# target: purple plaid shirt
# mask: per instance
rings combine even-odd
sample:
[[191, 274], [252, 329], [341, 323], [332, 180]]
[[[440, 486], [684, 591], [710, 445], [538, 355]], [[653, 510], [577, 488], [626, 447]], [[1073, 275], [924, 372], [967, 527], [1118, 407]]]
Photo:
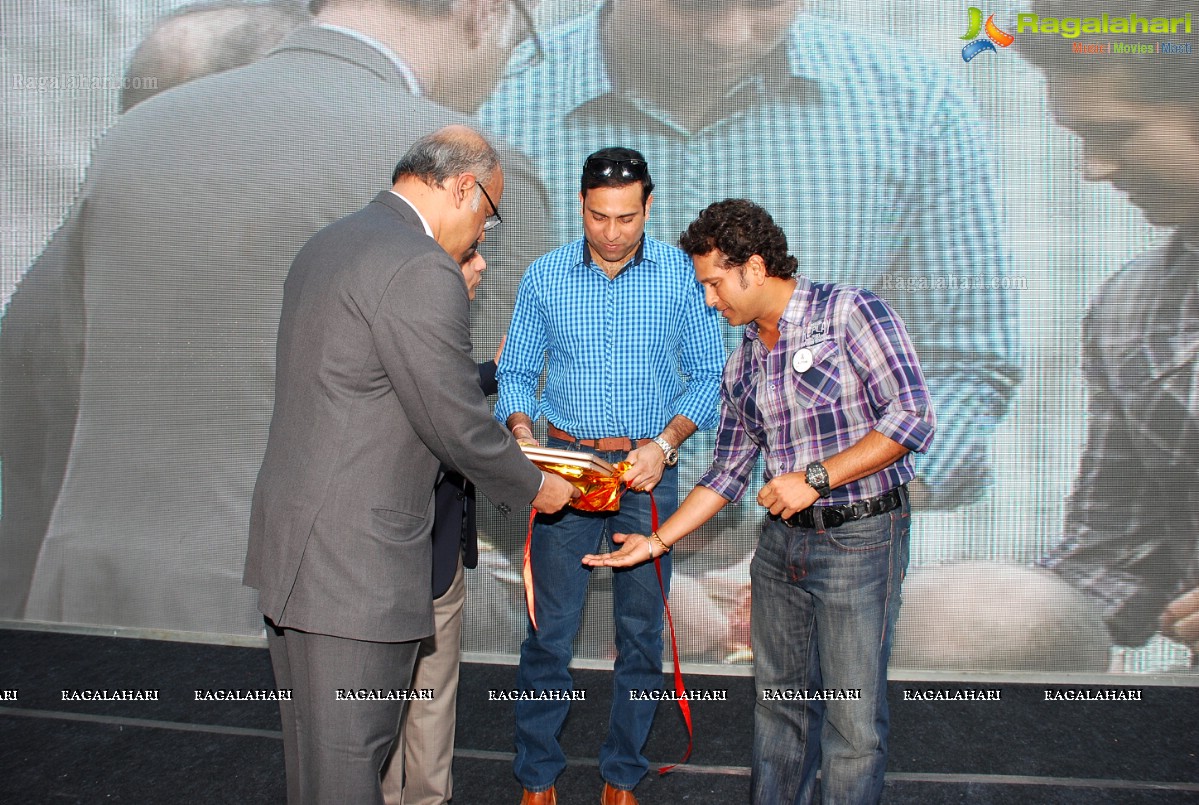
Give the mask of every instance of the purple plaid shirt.
[[[758, 337], [757, 323], [747, 325], [742, 342], [726, 362], [722, 384], [722, 411], [712, 465], [698, 483], [735, 502], [745, 493], [758, 453], [765, 455], [764, 480], [805, 469], [808, 464], [846, 450], [873, 429], [915, 452], [926, 451], [932, 440], [936, 422], [925, 381], [905, 326], [888, 304], [871, 292], [851, 286], [828, 283], [817, 284], [801, 276], [779, 323], [780, 339], [769, 352]], [[826, 503], [844, 504], [880, 495], [913, 479], [913, 462], [910, 452], [882, 471], [834, 489]]]
[[1146, 251], [1106, 281], [1095, 295], [1082, 325], [1083, 372], [1088, 394], [1087, 436], [1067, 508], [1062, 540], [1039, 562], [1103, 603], [1106, 624], [1118, 645], [1141, 646], [1158, 630], [1158, 618], [1172, 599], [1199, 587], [1199, 393], [1199, 286], [1199, 248], [1176, 237], [1168, 247]]

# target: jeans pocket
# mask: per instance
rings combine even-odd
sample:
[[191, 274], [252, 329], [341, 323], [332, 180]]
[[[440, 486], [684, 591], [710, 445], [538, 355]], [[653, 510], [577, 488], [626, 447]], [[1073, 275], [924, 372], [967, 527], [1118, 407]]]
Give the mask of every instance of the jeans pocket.
[[854, 553], [877, 550], [888, 547], [892, 541], [893, 531], [893, 513], [887, 513], [846, 523], [838, 527], [825, 530], [825, 534], [831, 546], [841, 551]]

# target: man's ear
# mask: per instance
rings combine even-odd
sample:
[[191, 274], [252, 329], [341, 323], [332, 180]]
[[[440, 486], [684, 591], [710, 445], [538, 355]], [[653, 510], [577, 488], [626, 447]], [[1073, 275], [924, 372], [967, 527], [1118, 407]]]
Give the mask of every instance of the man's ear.
[[471, 188], [477, 184], [477, 180], [472, 174], [466, 173], [462, 173], [447, 179], [445, 185], [450, 194], [452, 204], [456, 208], [460, 208], [466, 200]]
[[768, 275], [766, 265], [764, 260], [759, 254], [754, 254], [746, 261], [746, 268], [755, 283], [759, 285], [763, 284]]

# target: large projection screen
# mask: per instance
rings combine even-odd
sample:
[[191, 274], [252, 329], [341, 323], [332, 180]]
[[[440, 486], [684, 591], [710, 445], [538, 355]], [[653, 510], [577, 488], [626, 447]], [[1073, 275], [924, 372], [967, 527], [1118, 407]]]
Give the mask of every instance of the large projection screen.
[[[785, 228], [802, 274], [869, 287], [891, 302], [908, 323], [932, 388], [940, 422], [934, 448], [917, 462], [920, 486], [894, 671], [1173, 674], [1191, 667], [1191, 653], [1154, 627], [1163, 605], [1199, 585], [1196, 368], [1199, 322], [1193, 321], [1163, 365], [1141, 373], [1145, 402], [1136, 433], [1106, 434], [1114, 453], [1135, 453], [1154, 438], [1176, 461], [1155, 475], [1163, 509], [1152, 522], [1117, 504], [1107, 577], [1054, 571], [1043, 566], [1079, 529], [1071, 500], [1107, 495], [1106, 479], [1083, 455], [1100, 409], [1089, 410], [1083, 327], [1124, 326], [1097, 306], [1103, 289], [1131, 260], [1150, 260], [1172, 237], [1108, 184], [1083, 180], [1079, 139], [1053, 122], [1042, 74], [1013, 47], [983, 47], [967, 62], [962, 49], [987, 38], [963, 3], [922, 0], [814, 1], [795, 17], [782, 47], [722, 116], [696, 131], [661, 120], [631, 101], [590, 97], [585, 78], [538, 66], [513, 70], [478, 118], [527, 154], [543, 178], [551, 209], [510, 193], [500, 205], [506, 219], [543, 215], [558, 243], [581, 237], [576, 183], [586, 153], [613, 144], [642, 150], [658, 185], [647, 233], [672, 244], [701, 208], [724, 197], [746, 197], [765, 205]], [[89, 175], [93, 151], [124, 125], [119, 103], [130, 55], [156, 21], [184, 4], [170, 0], [0, 2], [4, 119], [0, 269], [3, 496], [0, 507], [0, 619], [12, 622], [147, 630], [199, 640], [242, 640], [263, 634], [253, 592], [240, 584], [252, 487], [269, 425], [275, 327], [287, 264], [307, 235], [385, 189], [398, 154], [374, 142], [376, 171], [322, 207], [308, 189], [338, 174], [357, 141], [341, 125], [271, 141], [251, 135], [225, 152], [197, 151], [178, 164], [160, 165], [153, 140], [125, 178]], [[684, 661], [749, 669], [749, 565], [764, 514], [751, 495], [676, 548], [671, 608]], [[480, 500], [481, 566], [469, 573], [464, 650], [499, 660], [515, 658], [526, 623], [520, 568], [527, 519], [501, 516]], [[522, 266], [502, 238], [484, 246], [491, 263], [473, 308], [476, 359], [490, 358], [504, 333]], [[551, 63], [594, 22], [600, 4], [583, 0], [543, 0], [535, 11]], [[611, 585], [596, 571], [575, 656], [601, 662], [612, 658]], [[1111, 34], [1106, 40], [1186, 44], [1159, 59], [1190, 60], [1190, 14], [1178, 2], [1176, 32]], [[982, 9], [1004, 33], [1056, 38], [1064, 59], [1120, 57], [1077, 53], [1062, 32], [1018, 31], [1017, 9]], [[706, 470], [714, 435], [690, 439], [681, 458], [680, 489], [686, 492]], [[248, 207], [258, 162], [294, 161], [269, 178], [281, 208]], [[204, 233], [194, 227], [193, 210], [220, 192], [228, 215]], [[146, 213], [145, 195], [169, 185], [176, 202]], [[211, 123], [198, 113], [178, 138], [189, 138]], [[259, 103], [244, 97], [240, 118], [253, 122]], [[82, 276], [53, 275], [52, 265], [80, 265]], [[46, 452], [63, 455], [64, 467], [44, 466]], [[730, 349], [742, 333], [721, 324]], [[1136, 355], [1103, 353], [1100, 360], [1131, 361]], [[165, 103], [183, 87], [144, 102]]]

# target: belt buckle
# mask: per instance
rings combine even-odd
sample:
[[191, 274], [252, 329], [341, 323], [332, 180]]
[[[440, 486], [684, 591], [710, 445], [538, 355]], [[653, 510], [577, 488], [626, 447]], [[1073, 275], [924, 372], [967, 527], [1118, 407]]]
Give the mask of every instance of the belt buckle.
[[844, 512], [838, 507], [825, 507], [823, 510], [822, 522], [826, 528], [835, 528], [845, 523], [847, 519]]
[[[621, 453], [628, 452], [636, 447], [636, 441], [628, 437], [617, 437], [605, 437], [593, 440], [591, 447], [598, 452], [615, 453], [619, 452]], [[609, 446], [604, 447], [605, 443]]]
[[[811, 527], [810, 518], [810, 510], [800, 510], [788, 517], [783, 517], [780, 515], [770, 514], [769, 517], [780, 522], [788, 528], [807, 527]], [[809, 511], [809, 521], [806, 525], [804, 515], [805, 511]]]

